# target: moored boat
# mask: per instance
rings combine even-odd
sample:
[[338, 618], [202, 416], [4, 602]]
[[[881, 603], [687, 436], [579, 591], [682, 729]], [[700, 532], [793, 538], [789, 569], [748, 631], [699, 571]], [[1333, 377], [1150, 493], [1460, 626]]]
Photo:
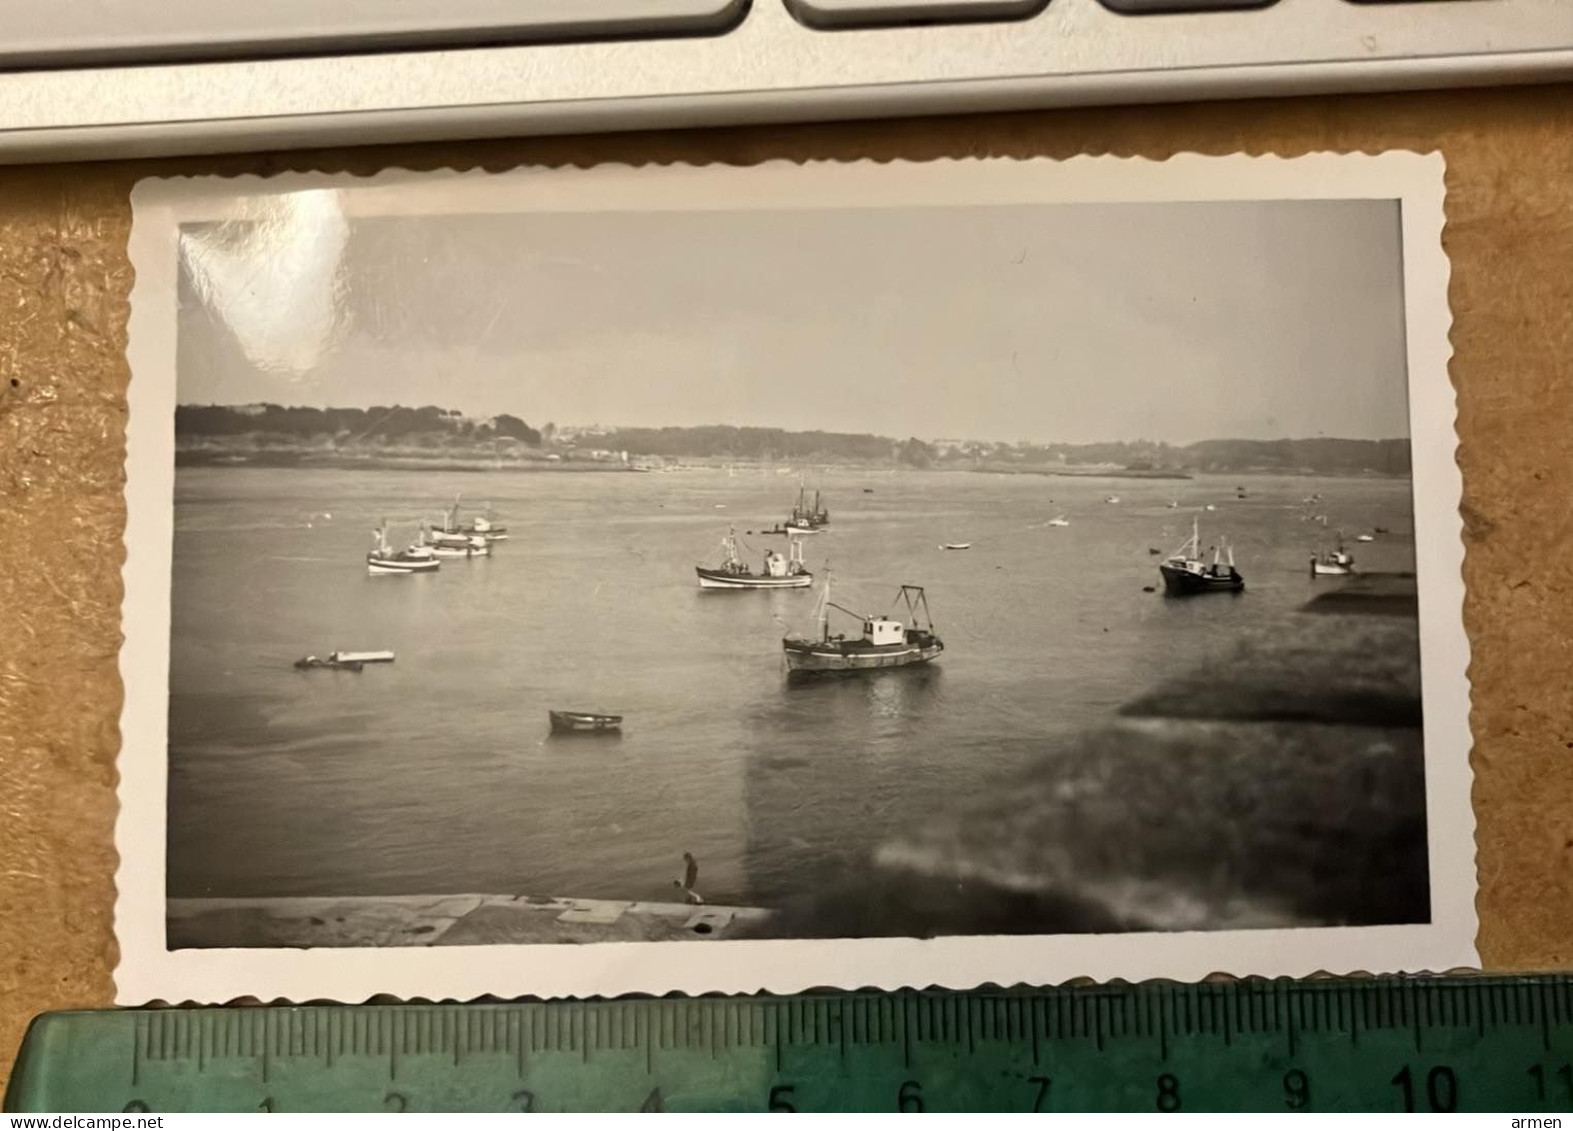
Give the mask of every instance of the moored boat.
[[620, 732], [623, 715], [561, 710], [548, 710], [552, 733], [561, 734], [590, 734]]
[[433, 548], [417, 543], [398, 551], [392, 550], [386, 538], [385, 524], [376, 528], [374, 548], [366, 555], [368, 573], [374, 575], [392, 575], [434, 572], [440, 568], [440, 562]]
[[384, 651], [334, 651], [323, 657], [308, 655], [296, 661], [293, 666], [298, 669], [305, 670], [326, 668], [359, 671], [367, 664], [392, 663], [395, 659], [395, 652], [383, 650]]
[[1226, 542], [1212, 548], [1212, 561], [1205, 561], [1200, 547], [1199, 528], [1194, 518], [1192, 535], [1164, 561], [1159, 566], [1166, 593], [1172, 596], [1186, 596], [1212, 592], [1239, 592], [1244, 590], [1244, 579], [1235, 566], [1232, 549]]
[[1340, 534], [1333, 549], [1311, 554], [1310, 562], [1310, 575], [1314, 578], [1320, 576], [1349, 576], [1355, 573], [1355, 565], [1353, 557], [1345, 550], [1343, 539]]
[[816, 490], [812, 505], [807, 501], [806, 486], [800, 486], [799, 496], [784, 526], [807, 529], [815, 528], [828, 524], [829, 520], [828, 510], [822, 504], [820, 492]]
[[957, 543], [942, 543], [940, 549], [950, 551], [969, 550], [973, 544], [969, 542], [959, 542]]
[[436, 533], [446, 535], [482, 538], [488, 542], [505, 541], [509, 538], [507, 527], [495, 522], [495, 513], [490, 507], [467, 523], [461, 523], [458, 518], [462, 496], [456, 495], [452, 504], [444, 510], [441, 524]]
[[371, 651], [335, 651], [329, 654], [329, 661], [344, 663], [391, 663], [395, 661], [395, 653], [390, 650], [373, 650]]
[[1067, 527], [1070, 525], [1068, 518], [1063, 514], [1049, 520], [1046, 524], [1049, 527], [1054, 527], [1058, 528]]
[[422, 536], [422, 544], [431, 548], [437, 557], [447, 559], [467, 558], [490, 556], [490, 544], [483, 536], [432, 530], [425, 530]]
[[729, 529], [723, 541], [724, 561], [717, 567], [695, 566], [699, 587], [706, 590], [733, 590], [806, 588], [812, 584], [813, 576], [804, 563], [802, 545], [796, 537], [790, 539], [787, 557], [774, 550], [766, 551], [760, 572], [756, 572], [740, 559], [734, 527]]
[[325, 658], [309, 655], [295, 661], [293, 666], [299, 670], [314, 670], [323, 669], [359, 672], [363, 670], [364, 662], [356, 660], [340, 660], [331, 655]]
[[[789, 674], [826, 674], [869, 671], [927, 663], [943, 653], [944, 645], [935, 632], [923, 587], [902, 584], [895, 600], [906, 608], [906, 621], [882, 615], [860, 613], [830, 601], [830, 582], [827, 576], [818, 609], [819, 634], [817, 639], [788, 636], [781, 642]], [[832, 609], [854, 618], [862, 625], [860, 635], [854, 638], [830, 633], [828, 618]]]

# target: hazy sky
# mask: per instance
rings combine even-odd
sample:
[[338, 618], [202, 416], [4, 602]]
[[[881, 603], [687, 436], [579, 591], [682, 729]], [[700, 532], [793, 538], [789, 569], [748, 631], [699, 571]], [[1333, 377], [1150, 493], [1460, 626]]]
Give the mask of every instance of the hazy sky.
[[185, 230], [177, 380], [181, 403], [434, 404], [480, 415], [509, 411], [534, 424], [680, 425], [726, 423], [940, 438], [1060, 440], [1407, 436], [1398, 204], [1338, 201], [733, 212], [532, 214], [339, 219], [300, 203], [302, 218], [268, 233], [255, 224]]

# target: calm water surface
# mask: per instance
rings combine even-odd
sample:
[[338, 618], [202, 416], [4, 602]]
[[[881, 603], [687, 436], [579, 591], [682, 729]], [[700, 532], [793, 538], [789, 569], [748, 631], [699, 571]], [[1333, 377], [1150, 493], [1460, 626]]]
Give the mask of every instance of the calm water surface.
[[[827, 473], [820, 477], [833, 525], [806, 543], [810, 569], [831, 562], [838, 602], [883, 611], [902, 581], [925, 585], [947, 652], [935, 666], [801, 686], [786, 683], [779, 653], [783, 626], [811, 631], [814, 592], [699, 593], [692, 566], [716, 560], [727, 523], [758, 530], [786, 513], [796, 480], [754, 471], [645, 474], [362, 472], [184, 468], [177, 474], [170, 751], [170, 893], [176, 897], [481, 892], [668, 899], [685, 850], [700, 860], [700, 889], [711, 902], [769, 905], [842, 873], [889, 833], [976, 794], [991, 775], [1015, 768], [1057, 736], [1101, 721], [1175, 662], [1224, 646], [1242, 624], [1282, 615], [1315, 592], [1305, 564], [1322, 531], [1302, 521], [1301, 499], [1315, 491], [1348, 534], [1380, 525], [1395, 533], [1353, 549], [1362, 569], [1413, 570], [1409, 483], [1392, 480], [1245, 478], [1188, 481], [1085, 480], [958, 473]], [[406, 538], [456, 492], [494, 504], [513, 535], [488, 559], [448, 562], [433, 576], [367, 577], [362, 563], [371, 528], [385, 516]], [[1203, 534], [1231, 537], [1249, 592], [1175, 601], [1141, 591], [1159, 580], [1151, 547], [1171, 551], [1203, 503]], [[547, 708], [618, 711], [628, 718], [621, 740], [549, 739]], [[398, 662], [353, 673], [292, 670], [296, 657], [336, 649], [395, 649]], [[949, 541], [972, 541], [969, 552], [940, 552]], [[1069, 528], [1043, 525], [1065, 512]]]

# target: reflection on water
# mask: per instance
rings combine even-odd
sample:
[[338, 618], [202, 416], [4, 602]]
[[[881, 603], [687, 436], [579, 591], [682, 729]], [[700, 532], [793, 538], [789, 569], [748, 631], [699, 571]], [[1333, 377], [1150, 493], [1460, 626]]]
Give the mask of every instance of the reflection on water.
[[[839, 603], [885, 612], [901, 583], [925, 585], [946, 652], [933, 666], [789, 684], [781, 659], [782, 634], [813, 631], [813, 590], [700, 594], [692, 567], [715, 561], [726, 522], [735, 522], [751, 560], [766, 542], [752, 534], [782, 517], [796, 486], [771, 475], [339, 472], [182, 468], [177, 483], [170, 744], [170, 894], [180, 896], [482, 892], [666, 899], [689, 851], [699, 860], [698, 890], [711, 902], [775, 905], [855, 868], [877, 842], [975, 794], [990, 777], [1018, 768], [1048, 741], [1094, 724], [1170, 670], [1226, 645], [1241, 626], [1282, 615], [1316, 591], [1306, 564], [1327, 533], [1302, 521], [1301, 498], [1318, 491], [1348, 533], [1381, 525], [1395, 532], [1353, 549], [1366, 569], [1413, 569], [1407, 482], [1255, 478], [1245, 501], [1224, 480], [1122, 481], [1112, 505], [1109, 482], [955, 473], [826, 473], [819, 478], [835, 521], [806, 545], [809, 568], [833, 564]], [[367, 578], [362, 559], [372, 526], [431, 517], [455, 491], [494, 503], [513, 535], [491, 558], [451, 562], [433, 576]], [[1227, 534], [1249, 586], [1244, 596], [1174, 601], [1142, 590], [1158, 581], [1153, 548], [1170, 549], [1188, 534], [1192, 514], [1201, 514], [1204, 539]], [[623, 713], [622, 738], [549, 738], [548, 709]], [[398, 661], [357, 672], [292, 670], [305, 653], [388, 648]], [[939, 550], [946, 541], [972, 541], [965, 554]]]

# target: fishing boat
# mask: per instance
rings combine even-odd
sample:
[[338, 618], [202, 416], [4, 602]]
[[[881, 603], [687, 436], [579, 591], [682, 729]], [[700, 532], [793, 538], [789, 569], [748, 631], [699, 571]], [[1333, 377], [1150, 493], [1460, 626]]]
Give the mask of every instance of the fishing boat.
[[484, 539], [477, 537], [474, 543], [467, 545], [439, 545], [431, 547], [438, 558], [449, 559], [464, 559], [490, 556], [490, 548]]
[[461, 496], [456, 494], [453, 503], [443, 511], [443, 518], [436, 532], [445, 535], [483, 538], [489, 542], [509, 540], [507, 528], [495, 522], [495, 512], [488, 506], [484, 513], [479, 514], [468, 523], [460, 523], [459, 518]]
[[1370, 534], [1361, 534], [1356, 536], [1356, 541], [1359, 543], [1370, 543], [1374, 541], [1374, 536]]
[[760, 532], [767, 535], [797, 537], [818, 535], [821, 531], [805, 523], [794, 523], [790, 521], [785, 523], [778, 523], [774, 528]]
[[374, 531], [375, 542], [373, 548], [366, 556], [368, 574], [374, 575], [394, 575], [433, 572], [439, 569], [441, 564], [433, 548], [417, 543], [398, 551], [392, 550], [386, 538], [386, 527], [384, 523]]
[[699, 587], [705, 590], [732, 590], [806, 588], [812, 585], [813, 577], [804, 564], [802, 544], [796, 537], [790, 538], [787, 557], [774, 550], [766, 551], [760, 572], [755, 572], [738, 554], [735, 528], [730, 528], [722, 543], [725, 558], [718, 567], [695, 566]]
[[970, 549], [972, 544], [969, 542], [962, 542], [958, 543], [942, 543], [940, 549], [950, 551], [960, 551]]
[[1104, 500], [1106, 504], [1117, 504], [1121, 501], [1119, 495], [1108, 495]]
[[[934, 630], [923, 587], [902, 584], [895, 600], [906, 608], [905, 620], [858, 612], [830, 601], [830, 581], [827, 575], [818, 606], [818, 639], [788, 636], [781, 642], [789, 674], [823, 674], [870, 671], [926, 663], [941, 655], [945, 647]], [[855, 638], [829, 632], [829, 613], [833, 609], [860, 622], [861, 633]]]
[[1355, 573], [1355, 565], [1353, 557], [1345, 551], [1341, 534], [1337, 540], [1334, 549], [1312, 554], [1310, 560], [1310, 575], [1314, 578], [1318, 576], [1348, 576]]
[[1193, 531], [1189, 538], [1164, 561], [1159, 566], [1167, 595], [1184, 596], [1213, 592], [1239, 592], [1244, 590], [1244, 580], [1235, 566], [1231, 547], [1226, 543], [1213, 547], [1211, 562], [1205, 561], [1201, 550], [1197, 521], [1193, 518]]
[[1046, 525], [1050, 527], [1068, 527], [1070, 524], [1068, 518], [1063, 514], [1048, 521]]
[[298, 670], [314, 670], [323, 669], [359, 672], [363, 670], [364, 662], [352, 660], [337, 660], [331, 655], [325, 658], [309, 655], [294, 662], [294, 667]]
[[324, 668], [360, 671], [365, 664], [392, 663], [395, 659], [395, 653], [391, 651], [334, 651], [323, 657], [308, 655], [294, 662], [294, 668], [305, 670]]
[[490, 545], [484, 537], [479, 535], [455, 533], [433, 530], [424, 530], [421, 543], [431, 548], [437, 557], [447, 559], [490, 556]]
[[614, 714], [558, 710], [548, 710], [551, 730], [555, 734], [603, 734], [620, 732], [623, 716]]
[[820, 492], [816, 490], [812, 504], [807, 501], [806, 487], [800, 486], [799, 496], [788, 518], [783, 525], [790, 527], [815, 528], [828, 524], [829, 520], [828, 510], [822, 505]]

